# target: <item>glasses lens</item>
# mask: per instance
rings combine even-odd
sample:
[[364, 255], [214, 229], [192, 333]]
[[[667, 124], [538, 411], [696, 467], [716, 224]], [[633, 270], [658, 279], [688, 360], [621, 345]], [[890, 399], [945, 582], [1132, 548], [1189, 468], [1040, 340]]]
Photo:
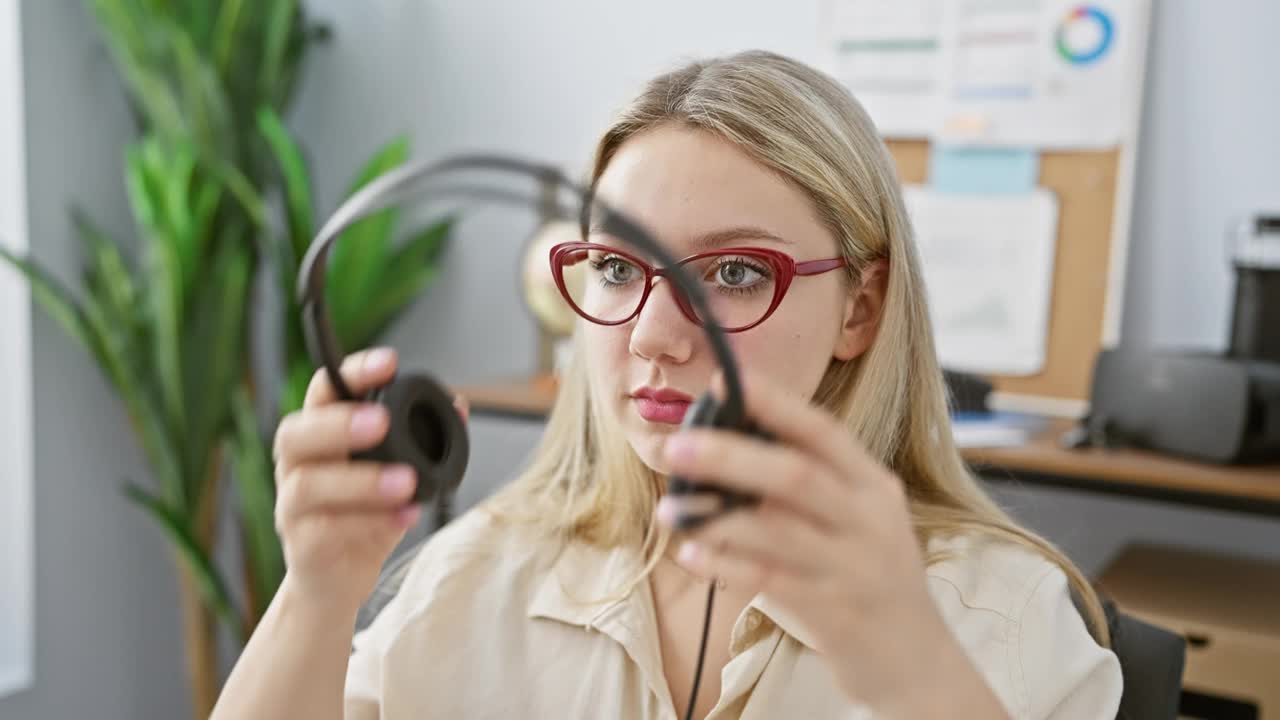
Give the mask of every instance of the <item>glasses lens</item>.
[[779, 273], [770, 260], [763, 256], [733, 253], [705, 257], [684, 262], [682, 268], [701, 288], [713, 315], [723, 328], [730, 330], [752, 325], [763, 317], [772, 303]]
[[565, 288], [574, 305], [583, 313], [600, 322], [618, 322], [629, 318], [636, 310], [644, 293], [645, 271], [628, 258], [606, 249], [596, 248], [584, 249], [561, 253], [558, 269], [564, 281]]

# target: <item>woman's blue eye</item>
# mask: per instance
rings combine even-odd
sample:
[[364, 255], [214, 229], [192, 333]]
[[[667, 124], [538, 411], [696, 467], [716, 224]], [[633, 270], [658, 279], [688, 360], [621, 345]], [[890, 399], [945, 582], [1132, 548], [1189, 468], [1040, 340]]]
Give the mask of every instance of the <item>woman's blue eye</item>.
[[719, 276], [722, 281], [731, 286], [739, 286], [747, 284], [754, 279], [753, 276], [759, 277], [759, 273], [739, 263], [726, 263], [720, 267]]
[[721, 290], [745, 290], [760, 284], [767, 279], [767, 269], [743, 260], [728, 260], [719, 264], [713, 269], [712, 278], [707, 278], [714, 281]]
[[620, 258], [614, 257], [606, 257], [592, 263], [593, 268], [601, 272], [601, 283], [608, 285], [618, 285], [632, 281], [636, 269], [634, 265]]

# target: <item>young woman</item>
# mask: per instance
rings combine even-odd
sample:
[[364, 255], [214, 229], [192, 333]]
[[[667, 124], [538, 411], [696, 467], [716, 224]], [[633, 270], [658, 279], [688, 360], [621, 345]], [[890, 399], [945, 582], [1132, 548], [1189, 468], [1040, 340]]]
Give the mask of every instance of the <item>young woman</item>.
[[[695, 713], [698, 718], [997, 718], [1075, 720], [1115, 717], [1123, 684], [1095, 595], [1077, 569], [1049, 544], [1018, 526], [981, 491], [952, 444], [945, 391], [936, 356], [918, 258], [891, 158], [865, 112], [842, 87], [809, 67], [770, 53], [750, 52], [684, 66], [652, 81], [602, 136], [590, 181], [600, 197], [646, 226], [701, 281], [742, 367], [749, 414], [779, 439], [768, 444], [725, 431], [679, 431], [689, 400], [718, 385], [717, 368], [695, 314], [627, 248], [588, 225], [580, 248], [559, 254], [556, 265], [583, 320], [546, 431], [528, 467], [502, 491], [436, 534], [414, 556], [393, 600], [351, 644], [356, 612], [374, 588], [384, 560], [420, 512], [405, 505], [415, 480], [406, 469], [349, 461], [348, 452], [375, 444], [388, 424], [379, 408], [335, 402], [323, 374], [315, 376], [305, 408], [280, 426], [278, 523], [288, 560], [287, 578], [227, 682], [215, 718], [672, 718], [683, 715], [691, 694], [709, 579], [719, 583]], [[760, 505], [727, 513], [688, 533], [671, 531], [674, 517], [699, 508], [663, 493], [671, 473], [762, 496]], [[342, 372], [357, 389], [385, 383], [395, 371], [395, 355], [383, 349], [351, 357]]]

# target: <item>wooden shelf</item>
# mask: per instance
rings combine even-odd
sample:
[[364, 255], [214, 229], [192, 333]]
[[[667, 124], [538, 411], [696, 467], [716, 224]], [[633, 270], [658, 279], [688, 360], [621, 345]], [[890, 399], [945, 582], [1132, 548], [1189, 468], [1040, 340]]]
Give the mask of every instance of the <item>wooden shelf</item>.
[[523, 378], [510, 379], [482, 385], [459, 386], [453, 389], [468, 400], [472, 414], [478, 415], [492, 415], [522, 417], [533, 419], [542, 419], [549, 413], [557, 392], [557, 383], [554, 377], [548, 374]]
[[[1071, 427], [1069, 421], [1053, 421], [1024, 447], [970, 448], [961, 451], [966, 461], [988, 479], [1071, 487], [1280, 517], [1280, 465], [1254, 466], [1222, 466], [1184, 460], [1152, 452], [1127, 449], [1092, 449], [1070, 450], [1060, 447], [1057, 440]], [[554, 402], [557, 386], [551, 376], [536, 376], [455, 388], [469, 400], [473, 415], [543, 420]]]

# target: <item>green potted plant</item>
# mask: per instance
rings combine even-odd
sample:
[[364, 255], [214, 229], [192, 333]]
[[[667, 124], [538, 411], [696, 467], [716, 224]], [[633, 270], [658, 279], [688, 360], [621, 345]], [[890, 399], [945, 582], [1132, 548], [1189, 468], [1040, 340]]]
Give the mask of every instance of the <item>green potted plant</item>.
[[[0, 260], [26, 275], [36, 301], [94, 361], [125, 407], [134, 434], [144, 450], [151, 478], [123, 484], [124, 495], [158, 524], [172, 545], [182, 591], [185, 647], [194, 716], [207, 717], [220, 688], [215, 632], [220, 622], [241, 642], [248, 638], [285, 571], [273, 520], [274, 488], [269, 439], [277, 418], [299, 406], [314, 367], [306, 352], [293, 295], [297, 266], [316, 226], [309, 173], [299, 146], [282, 119], [292, 101], [308, 50], [328, 37], [328, 29], [309, 20], [298, 0], [86, 0], [125, 86], [138, 135], [124, 152], [124, 177], [138, 242], [122, 245], [77, 208], [71, 211], [85, 255], [78, 289], [73, 290], [30, 259], [0, 249]], [[400, 237], [395, 210], [386, 210], [347, 229], [329, 265], [329, 298], [344, 348], [369, 346], [434, 278], [454, 222], [450, 216]], [[284, 318], [281, 346], [287, 373], [273, 382], [282, 389], [271, 402], [259, 402], [254, 389], [269, 384], [252, 374], [251, 324], [265, 310], [250, 303], [256, 273], [269, 272], [280, 284]], [[239, 497], [234, 509], [244, 551], [242, 592], [238, 597], [215, 559], [219, 515], [229, 479]], [[408, 159], [409, 142], [401, 137], [380, 148], [355, 177], [351, 190]], [[273, 211], [285, 215], [283, 237], [271, 232]], [[275, 406], [267, 419], [254, 410], [261, 405]]]

